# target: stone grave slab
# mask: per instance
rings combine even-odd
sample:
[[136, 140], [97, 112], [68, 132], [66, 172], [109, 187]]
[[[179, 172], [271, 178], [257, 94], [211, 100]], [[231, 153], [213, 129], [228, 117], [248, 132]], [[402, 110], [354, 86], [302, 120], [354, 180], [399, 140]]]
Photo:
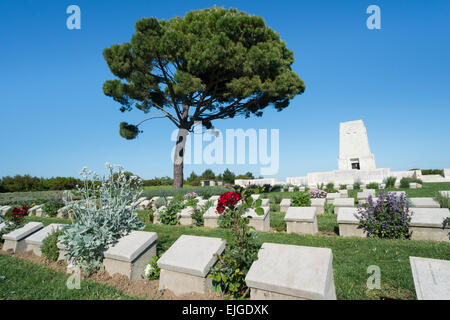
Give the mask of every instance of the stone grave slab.
[[326, 199], [324, 198], [311, 198], [311, 206], [316, 208], [317, 209], [316, 213], [319, 214], [323, 214], [325, 211], [325, 207]]
[[156, 254], [157, 234], [153, 232], [139, 231], [133, 231], [125, 236], [120, 238], [118, 242], [108, 248], [104, 253], [103, 265], [105, 266], [105, 270], [111, 275], [117, 273], [125, 275], [132, 281], [141, 279], [145, 266]]
[[249, 209], [244, 215], [244, 216], [249, 217], [251, 217], [249, 224], [249, 226], [255, 227], [255, 231], [262, 231], [266, 232], [270, 230], [270, 211], [269, 207], [260, 207], [264, 210], [264, 214], [260, 216], [256, 213], [254, 209]]
[[420, 197], [418, 198], [411, 198], [407, 199], [410, 201], [412, 207], [419, 208], [440, 208], [440, 204], [439, 203], [435, 198], [427, 197]]
[[334, 212], [336, 215], [339, 209], [340, 208], [351, 208], [355, 206], [354, 199], [355, 198], [338, 198], [333, 201], [334, 208]]
[[192, 223], [193, 221], [191, 216], [194, 212], [194, 208], [192, 207], [188, 207], [183, 209], [182, 210], [180, 213], [180, 225], [192, 225]]
[[437, 241], [450, 242], [449, 237], [450, 230], [450, 226], [448, 224], [443, 230], [443, 225], [444, 219], [450, 217], [450, 212], [448, 208], [411, 208], [412, 215], [410, 225], [410, 231], [412, 231], [411, 239], [416, 240], [428, 240]]
[[291, 205], [291, 199], [289, 198], [285, 199], [282, 199], [280, 203], [280, 211], [282, 212], [286, 212]]
[[358, 212], [357, 208], [339, 208], [337, 215], [337, 220], [339, 227], [339, 235], [343, 237], [359, 237], [363, 238], [367, 237], [363, 229], [358, 228], [359, 225], [360, 215]]
[[43, 224], [40, 222], [27, 222], [24, 226], [9, 233], [2, 236], [5, 241], [2, 249], [5, 251], [12, 249], [14, 253], [25, 252], [27, 246], [25, 242], [26, 238], [39, 230], [43, 228]]
[[418, 300], [450, 300], [450, 260], [444, 260], [425, 258], [410, 256], [410, 262], [416, 293]]
[[216, 255], [220, 255], [225, 248], [226, 242], [219, 238], [182, 235], [175, 242], [161, 257], [157, 263], [161, 270], [159, 285], [159, 290], [168, 289], [177, 294], [182, 294], [192, 292], [205, 293], [212, 288], [212, 279], [207, 277], [211, 267], [216, 263], [217, 259]]
[[62, 225], [63, 224], [51, 224], [47, 226], [34, 233], [30, 236], [25, 239], [26, 248], [25, 251], [32, 251], [35, 255], [40, 256], [42, 256], [41, 247], [45, 238], [51, 233], [56, 230], [61, 229]]
[[218, 220], [220, 215], [217, 213], [216, 212], [216, 206], [212, 206], [214, 207], [211, 207], [205, 212], [203, 216], [204, 220], [204, 225], [205, 227], [214, 228], [218, 228]]
[[258, 259], [252, 264], [246, 277], [246, 283], [250, 290], [250, 300], [289, 300], [293, 299], [298, 300], [336, 300], [332, 263], [333, 257], [331, 249], [281, 244], [268, 243], [264, 243], [258, 253]]
[[317, 215], [316, 217], [317, 207], [290, 207], [287, 211], [284, 220], [286, 221], [287, 229], [287, 233], [310, 234], [314, 234], [318, 232]]

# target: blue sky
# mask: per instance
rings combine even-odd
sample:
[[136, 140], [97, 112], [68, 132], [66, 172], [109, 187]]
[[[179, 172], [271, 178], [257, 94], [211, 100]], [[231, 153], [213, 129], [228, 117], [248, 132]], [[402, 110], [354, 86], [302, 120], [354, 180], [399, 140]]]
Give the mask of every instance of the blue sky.
[[[171, 151], [174, 145], [170, 138], [174, 128], [168, 120], [156, 120], [143, 126], [144, 133], [135, 140], [127, 141], [119, 136], [118, 127], [121, 120], [136, 124], [145, 116], [138, 110], [121, 114], [118, 104], [102, 93], [103, 81], [113, 78], [102, 56], [103, 48], [130, 40], [136, 21], [143, 17], [169, 18], [184, 15], [187, 11], [216, 5], [235, 8], [264, 18], [267, 25], [277, 31], [296, 57], [293, 68], [306, 83], [305, 94], [296, 97], [284, 112], [267, 111], [262, 118], [218, 120], [214, 126], [221, 131], [230, 128], [280, 129], [280, 169], [276, 177], [299, 176], [311, 172], [337, 169], [339, 122], [362, 119], [366, 125], [370, 146], [378, 167], [400, 170], [415, 168], [450, 168], [450, 62], [450, 28], [449, 23], [450, 1], [298, 1], [120, 1], [116, 0], [100, 1], [19, 1], [5, 0], [0, 3], [0, 86], [1, 90], [0, 113], [0, 176], [29, 173], [38, 176], [77, 176], [83, 165], [103, 173], [105, 161], [121, 165], [144, 178], [167, 175], [172, 176]], [[193, 170], [199, 173], [209, 167], [219, 173], [228, 167], [235, 172], [251, 171], [259, 176], [259, 165], [186, 165], [185, 176]], [[76, 3], [81, 9], [81, 30], [67, 30], [66, 25], [66, 7]], [[366, 26], [366, 7], [376, 3], [381, 9], [381, 30], [369, 30]]]

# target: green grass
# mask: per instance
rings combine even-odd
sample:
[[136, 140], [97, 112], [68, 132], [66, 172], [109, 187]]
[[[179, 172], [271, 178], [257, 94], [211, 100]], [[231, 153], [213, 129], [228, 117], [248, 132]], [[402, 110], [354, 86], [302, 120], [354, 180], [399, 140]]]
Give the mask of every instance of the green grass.
[[82, 279], [80, 283], [80, 289], [67, 289], [66, 282], [69, 275], [17, 258], [2, 254], [0, 254], [0, 300], [27, 300], [31, 299], [36, 300], [110, 300], [137, 299], [126, 295], [118, 289], [89, 280]]
[[[372, 238], [361, 239], [339, 237], [336, 233], [338, 226], [335, 214], [323, 214], [318, 216], [319, 231], [327, 233], [323, 235], [303, 235], [274, 232], [257, 232], [259, 243], [268, 242], [328, 248], [332, 249], [333, 255], [333, 268], [337, 299], [380, 299], [380, 297], [388, 297], [396, 299], [416, 299], [415, 292], [409, 261], [409, 256], [414, 256], [448, 260], [450, 251], [450, 243], [444, 243], [428, 241], [398, 240], [391, 240]], [[158, 255], [168, 249], [182, 234], [202, 236], [219, 237], [230, 241], [231, 234], [229, 230], [186, 226], [172, 226], [149, 224], [145, 226], [145, 231], [152, 231], [158, 233]], [[378, 265], [381, 270], [381, 290], [367, 290], [365, 286], [368, 278], [367, 269], [370, 265]], [[284, 222], [284, 213], [278, 212], [271, 212], [271, 227], [276, 228], [281, 226]], [[31, 221], [42, 221], [45, 225], [57, 222], [63, 223], [68, 221], [63, 219], [54, 219], [31, 217], [26, 218]]]

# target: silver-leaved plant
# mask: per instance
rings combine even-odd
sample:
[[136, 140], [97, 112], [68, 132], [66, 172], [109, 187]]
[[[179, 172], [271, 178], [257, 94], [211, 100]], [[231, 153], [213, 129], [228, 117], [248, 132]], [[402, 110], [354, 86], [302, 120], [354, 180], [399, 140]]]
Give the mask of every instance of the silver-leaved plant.
[[[142, 180], [135, 176], [128, 176], [123, 172], [123, 168], [105, 163], [109, 171], [109, 176], [103, 177], [85, 167], [80, 171], [83, 181], [83, 186], [77, 186], [77, 190], [73, 192], [64, 192], [64, 199], [72, 224], [63, 227], [63, 234], [58, 239], [67, 251], [66, 258], [72, 265], [80, 267], [88, 274], [101, 267], [104, 251], [121, 237], [125, 236], [133, 230], [142, 229], [144, 226], [137, 214], [137, 200], [142, 192]], [[73, 201], [74, 196], [83, 198], [78, 201]]]

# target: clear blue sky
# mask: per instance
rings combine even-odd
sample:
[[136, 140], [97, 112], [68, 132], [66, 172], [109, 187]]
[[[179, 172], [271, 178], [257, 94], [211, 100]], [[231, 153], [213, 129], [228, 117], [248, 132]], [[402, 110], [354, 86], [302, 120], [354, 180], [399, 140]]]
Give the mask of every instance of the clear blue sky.
[[[121, 121], [136, 123], [144, 117], [140, 111], [121, 114], [118, 104], [102, 93], [103, 81], [113, 78], [102, 56], [103, 48], [130, 40], [136, 21], [143, 17], [169, 18], [184, 15], [188, 10], [205, 8], [214, 5], [237, 8], [248, 13], [262, 16], [270, 27], [277, 31], [296, 57], [293, 68], [305, 82], [307, 88], [304, 94], [296, 97], [284, 112], [268, 111], [262, 118], [223, 120], [215, 121], [216, 129], [237, 128], [280, 129], [280, 171], [275, 177], [300, 176], [310, 172], [337, 169], [339, 121], [363, 119], [367, 128], [370, 146], [378, 167], [386, 167], [397, 170], [450, 167], [450, 18], [450, 1], [398, 1], [299, 1], [132, 1], [104, 0], [42, 1], [2, 0], [0, 4], [0, 92], [0, 176], [29, 173], [38, 176], [77, 176], [83, 165], [104, 173], [104, 162], [119, 164], [144, 178], [167, 175], [172, 176], [170, 153], [173, 147], [170, 136], [174, 128], [168, 120], [156, 120], [143, 126], [144, 133], [136, 140], [128, 141], [119, 136], [118, 126]], [[66, 9], [71, 3], [81, 7], [81, 30], [67, 30], [66, 25]], [[381, 7], [381, 30], [369, 30], [366, 26], [366, 9], [371, 3]], [[227, 167], [236, 172], [250, 171], [259, 176], [259, 165], [216, 165], [211, 168], [220, 173]], [[185, 167], [186, 176], [193, 170], [200, 174], [208, 165], [190, 165]]]

